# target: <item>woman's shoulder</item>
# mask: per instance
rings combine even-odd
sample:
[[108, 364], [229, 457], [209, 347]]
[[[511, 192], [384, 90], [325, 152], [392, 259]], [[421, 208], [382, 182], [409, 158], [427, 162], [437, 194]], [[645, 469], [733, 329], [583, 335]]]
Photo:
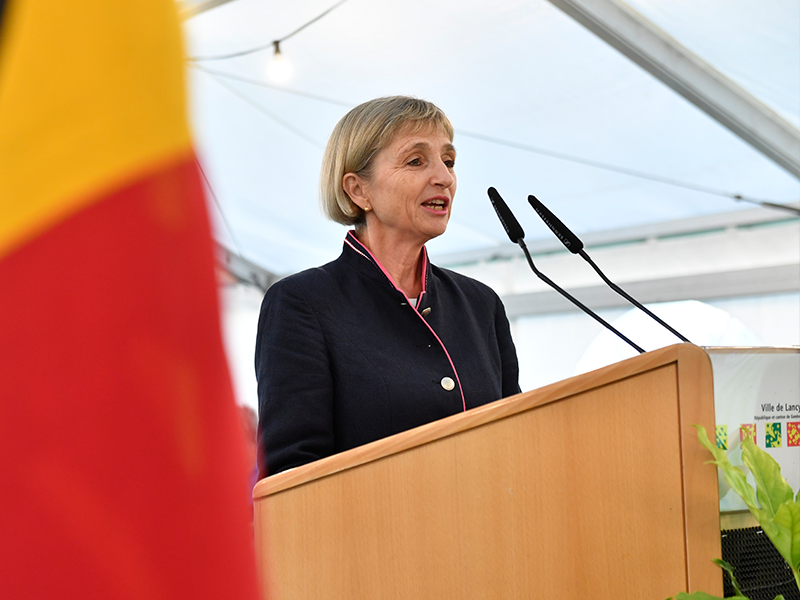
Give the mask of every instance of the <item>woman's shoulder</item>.
[[274, 301], [287, 297], [294, 298], [299, 297], [306, 300], [312, 300], [316, 298], [323, 298], [336, 286], [340, 276], [341, 266], [338, 259], [324, 265], [307, 269], [281, 278], [274, 282], [268, 289], [265, 296], [265, 301]]
[[274, 282], [269, 289], [296, 288], [304, 288], [310, 286], [317, 285], [326, 279], [326, 269], [328, 265], [306, 269], [283, 277]]

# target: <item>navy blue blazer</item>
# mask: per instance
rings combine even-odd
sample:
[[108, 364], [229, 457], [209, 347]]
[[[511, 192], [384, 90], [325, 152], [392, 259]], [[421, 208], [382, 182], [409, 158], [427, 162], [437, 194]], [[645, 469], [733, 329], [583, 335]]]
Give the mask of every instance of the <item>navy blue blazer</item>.
[[397, 289], [371, 253], [349, 231], [340, 257], [331, 263], [284, 278], [270, 287], [262, 303], [258, 327], [255, 360], [259, 402], [258, 457], [260, 478], [334, 454], [519, 392], [517, 357], [503, 305], [494, 291], [480, 282], [430, 264], [423, 249], [423, 289], [415, 308], [401, 290]]

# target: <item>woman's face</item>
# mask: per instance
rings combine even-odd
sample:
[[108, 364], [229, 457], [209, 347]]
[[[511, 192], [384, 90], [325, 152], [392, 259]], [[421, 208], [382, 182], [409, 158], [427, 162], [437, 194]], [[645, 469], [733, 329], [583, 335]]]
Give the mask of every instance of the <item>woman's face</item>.
[[367, 206], [371, 209], [367, 214], [367, 226], [370, 237], [379, 234], [389, 234], [398, 239], [424, 243], [444, 233], [449, 219], [456, 188], [456, 176], [454, 170], [456, 152], [447, 134], [439, 128], [426, 127], [416, 132], [410, 127], [400, 129], [392, 141], [374, 157], [369, 179], [358, 177], [361, 192], [360, 201], [356, 201], [363, 209]]

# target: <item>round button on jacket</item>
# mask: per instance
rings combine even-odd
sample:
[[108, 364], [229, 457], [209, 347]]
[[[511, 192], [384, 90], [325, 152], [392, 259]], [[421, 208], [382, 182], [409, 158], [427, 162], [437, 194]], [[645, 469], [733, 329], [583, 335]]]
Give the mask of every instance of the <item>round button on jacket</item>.
[[451, 391], [455, 388], [455, 383], [453, 379], [449, 377], [443, 377], [440, 383], [443, 389], [447, 391]]

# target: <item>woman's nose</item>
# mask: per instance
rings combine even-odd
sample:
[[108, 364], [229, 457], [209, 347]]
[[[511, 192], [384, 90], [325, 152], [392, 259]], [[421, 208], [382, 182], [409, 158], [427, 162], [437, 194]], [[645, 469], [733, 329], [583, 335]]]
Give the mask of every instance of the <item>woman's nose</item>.
[[455, 181], [455, 174], [444, 162], [438, 161], [435, 165], [433, 174], [432, 175], [432, 183], [435, 185], [441, 186], [446, 188], [452, 186]]

